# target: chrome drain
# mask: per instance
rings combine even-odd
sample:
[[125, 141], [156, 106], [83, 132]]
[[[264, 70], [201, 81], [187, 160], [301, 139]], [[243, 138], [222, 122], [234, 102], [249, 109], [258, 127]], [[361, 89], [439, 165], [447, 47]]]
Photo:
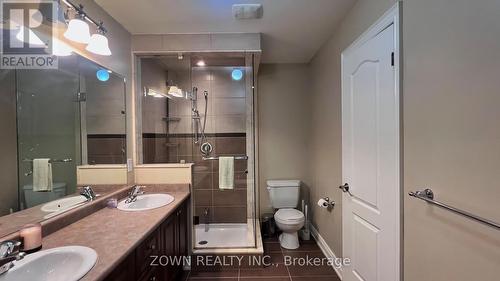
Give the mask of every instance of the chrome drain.
[[208, 241], [202, 240], [204, 241], [199, 241], [198, 244], [200, 245], [204, 245], [208, 244]]

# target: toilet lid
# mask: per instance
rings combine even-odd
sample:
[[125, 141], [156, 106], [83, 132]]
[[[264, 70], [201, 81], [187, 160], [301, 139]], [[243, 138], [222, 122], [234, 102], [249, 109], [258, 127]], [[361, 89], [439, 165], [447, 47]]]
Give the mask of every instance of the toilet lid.
[[274, 216], [275, 218], [276, 219], [282, 221], [291, 221], [289, 222], [296, 221], [300, 221], [304, 219], [304, 214], [298, 210], [294, 209], [279, 209]]

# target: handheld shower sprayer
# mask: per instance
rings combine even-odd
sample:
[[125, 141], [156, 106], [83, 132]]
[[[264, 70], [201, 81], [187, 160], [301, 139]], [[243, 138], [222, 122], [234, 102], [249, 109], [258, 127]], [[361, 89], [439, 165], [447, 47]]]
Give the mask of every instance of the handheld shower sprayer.
[[[201, 141], [200, 150], [203, 155], [207, 156], [213, 151], [213, 147], [210, 143], [206, 141], [205, 131], [207, 118], [208, 102], [208, 91], [204, 91], [205, 107], [203, 118], [203, 124], [201, 124], [201, 117], [197, 107], [197, 94], [198, 88], [193, 86], [192, 98], [191, 96], [192, 106], [192, 112], [194, 135], [194, 143], [197, 144]], [[201, 139], [200, 137], [201, 134]]]

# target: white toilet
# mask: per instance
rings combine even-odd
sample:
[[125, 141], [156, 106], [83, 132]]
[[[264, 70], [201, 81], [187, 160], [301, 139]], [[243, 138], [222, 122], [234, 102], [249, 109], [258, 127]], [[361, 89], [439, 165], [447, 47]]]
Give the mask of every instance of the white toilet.
[[269, 191], [272, 207], [279, 210], [274, 215], [275, 222], [279, 229], [283, 231], [279, 238], [280, 244], [283, 248], [290, 249], [296, 249], [299, 247], [298, 232], [304, 225], [305, 218], [303, 213], [301, 211], [294, 209], [298, 206], [300, 191], [300, 186], [301, 182], [298, 180], [270, 180], [266, 182], [268, 191]]

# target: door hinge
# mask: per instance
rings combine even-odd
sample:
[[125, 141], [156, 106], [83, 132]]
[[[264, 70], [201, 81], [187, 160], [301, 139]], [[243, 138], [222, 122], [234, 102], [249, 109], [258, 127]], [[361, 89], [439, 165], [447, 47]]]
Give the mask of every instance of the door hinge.
[[87, 100], [87, 96], [86, 93], [82, 92], [78, 92], [80, 93], [77, 93], [77, 102], [85, 102]]
[[391, 66], [394, 66], [395, 64], [395, 59], [394, 55], [395, 55], [393, 51], [391, 54]]

